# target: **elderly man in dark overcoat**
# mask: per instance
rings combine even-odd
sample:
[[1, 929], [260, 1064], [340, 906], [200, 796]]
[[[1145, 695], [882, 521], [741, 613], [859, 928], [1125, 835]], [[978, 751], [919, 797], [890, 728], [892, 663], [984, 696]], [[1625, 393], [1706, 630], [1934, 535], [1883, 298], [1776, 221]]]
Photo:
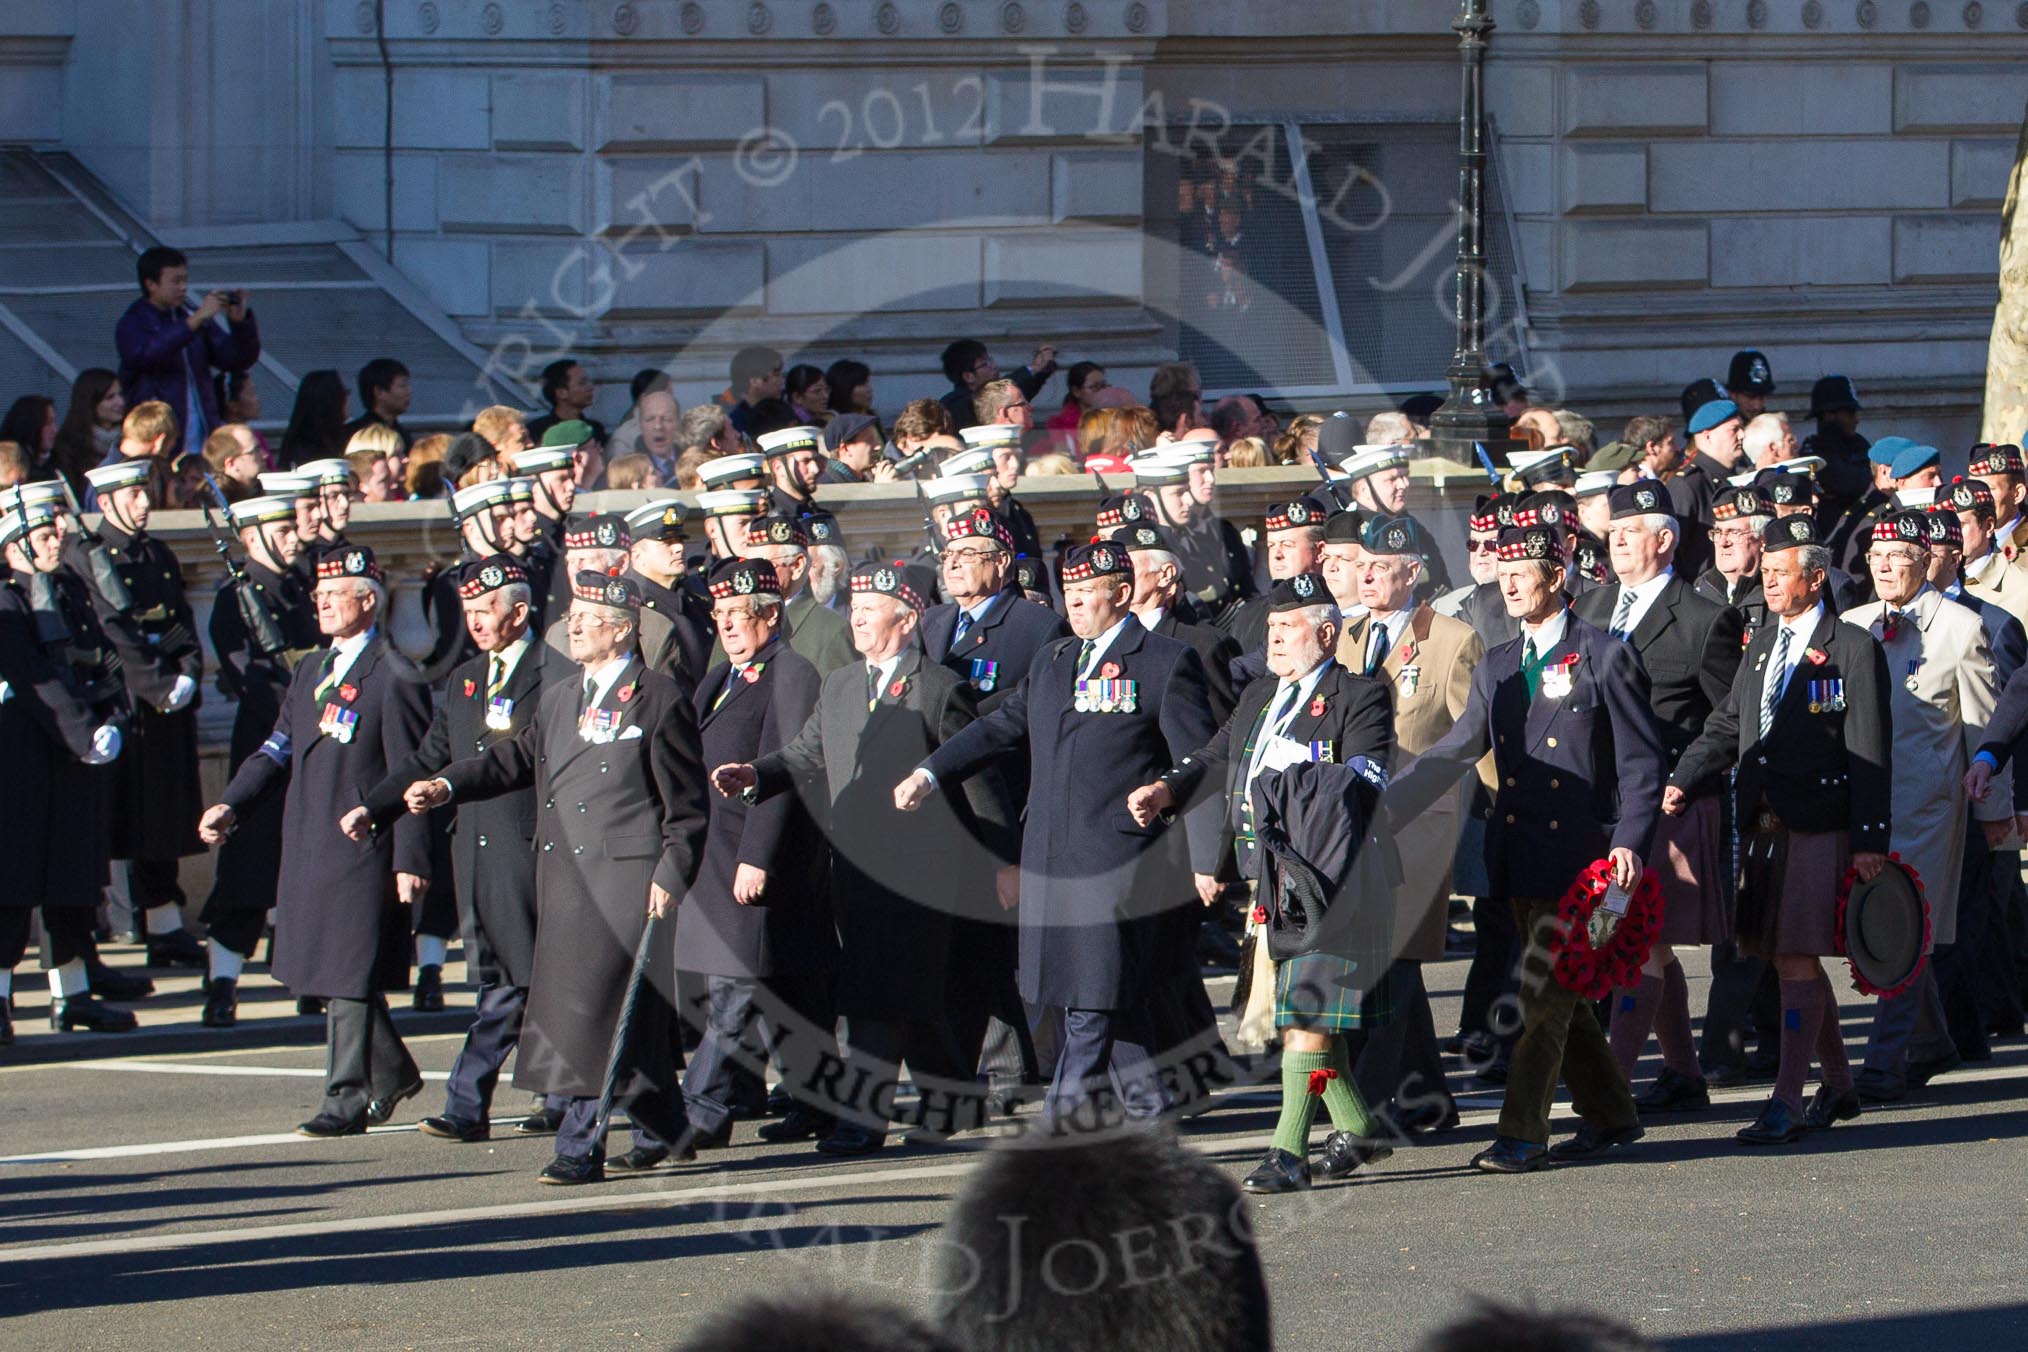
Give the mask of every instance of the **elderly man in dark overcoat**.
[[[830, 982], [835, 966], [835, 944], [826, 892], [828, 848], [804, 801], [793, 793], [750, 806], [742, 797], [711, 797], [703, 865], [679, 913], [675, 939], [676, 969], [703, 977], [705, 1002], [701, 1040], [684, 1073], [683, 1092], [699, 1146], [724, 1144], [730, 1136], [734, 1104], [763, 1070], [769, 1049], [757, 1038], [763, 1024], [784, 1062], [787, 1085], [799, 1084], [811, 1058], [832, 1044]], [[693, 696], [706, 766], [749, 762], [779, 749], [801, 730], [818, 701], [821, 679], [815, 667], [786, 643], [779, 577], [765, 558], [720, 561], [707, 580], [714, 630], [728, 660], [705, 673]], [[831, 1130], [830, 1113], [822, 1102], [797, 1105], [787, 1118], [762, 1128], [763, 1140], [791, 1140]]]
[[[533, 846], [536, 806], [533, 788], [456, 805], [449, 841], [467, 968], [479, 986], [475, 1018], [450, 1072], [444, 1112], [420, 1122], [423, 1135], [465, 1142], [487, 1139], [489, 1112], [500, 1070], [519, 1042], [534, 957], [536, 910]], [[542, 655], [531, 631], [532, 581], [516, 558], [497, 553], [456, 570], [458, 595], [477, 655], [453, 670], [437, 702], [428, 731], [413, 755], [393, 767], [340, 822], [347, 836], [360, 842], [402, 820], [407, 786], [458, 759], [479, 754], [513, 737], [532, 720], [542, 684]]]
[[911, 819], [896, 809], [892, 787], [933, 751], [974, 723], [972, 692], [955, 674], [925, 659], [917, 626], [935, 585], [928, 568], [895, 562], [875, 562], [850, 575], [852, 635], [860, 659], [825, 676], [817, 707], [790, 744], [753, 762], [721, 765], [712, 772], [721, 793], [751, 792], [758, 803], [797, 788], [828, 803], [832, 904], [841, 947], [836, 1011], [848, 1024], [844, 1059], [830, 1058], [815, 1082], [795, 1086], [799, 1095], [827, 1094], [839, 1124], [816, 1148], [833, 1156], [864, 1156], [882, 1147], [900, 1067], [905, 1063], [922, 1098], [918, 1124], [937, 1133], [976, 1122], [979, 1104], [973, 1069], [960, 1055], [949, 1014], [953, 918], [967, 913], [980, 893], [1012, 897], [1012, 869], [998, 866], [1013, 854], [1014, 808], [996, 772]]
[[1132, 613], [1133, 565], [1126, 547], [1107, 541], [1074, 547], [1066, 557], [1062, 584], [1073, 637], [1057, 640], [1038, 653], [1021, 688], [987, 717], [928, 757], [894, 787], [896, 804], [913, 807], [937, 801], [1000, 758], [1027, 750], [1033, 779], [1021, 843], [1019, 982], [1024, 1000], [1062, 1011], [1064, 1038], [1044, 1115], [1053, 1126], [1086, 1127], [1111, 1114], [1098, 1092], [1111, 1081], [1128, 1116], [1147, 1120], [1168, 1109], [1176, 1098], [1151, 1056], [1153, 1012], [1180, 968], [1178, 949], [1194, 943], [1197, 920], [1191, 894], [1207, 906], [1218, 897], [1219, 811], [1209, 802], [1186, 814], [1181, 829], [1159, 820], [1141, 827], [1127, 814], [1127, 794], [1175, 766], [1216, 732], [1199, 658], [1186, 644], [1149, 633]]
[[[408, 788], [410, 812], [511, 794], [533, 785], [538, 803], [534, 832], [539, 926], [515, 1077], [516, 1087], [569, 1098], [556, 1138], [556, 1155], [539, 1176], [545, 1184], [574, 1185], [603, 1180], [607, 1168], [600, 1101], [638, 950], [649, 918], [666, 916], [688, 891], [698, 870], [707, 825], [696, 716], [673, 679], [645, 667], [638, 653], [639, 590], [623, 576], [579, 572], [563, 627], [578, 674], [550, 682], [540, 695], [534, 719], [511, 738]], [[694, 1156], [675, 1073], [671, 1033], [673, 977], [664, 947], [652, 949], [614, 1081], [614, 1105], [628, 1113], [638, 1144], [613, 1166], [631, 1172]]]
[[429, 723], [429, 697], [383, 637], [384, 577], [370, 549], [353, 544], [318, 557], [314, 593], [320, 629], [332, 642], [319, 658], [298, 664], [272, 734], [236, 771], [220, 802], [204, 812], [199, 831], [206, 844], [218, 844], [234, 827], [239, 815], [273, 793], [285, 792], [282, 868], [277, 902], [274, 975], [299, 996], [326, 998], [329, 1056], [322, 1107], [296, 1130], [313, 1138], [361, 1134], [423, 1088], [420, 1073], [395, 1029], [382, 991], [385, 950], [406, 937], [408, 910], [427, 890], [430, 853], [424, 822], [405, 818], [364, 846], [344, 837], [338, 822], [360, 802], [362, 790], [414, 752]]

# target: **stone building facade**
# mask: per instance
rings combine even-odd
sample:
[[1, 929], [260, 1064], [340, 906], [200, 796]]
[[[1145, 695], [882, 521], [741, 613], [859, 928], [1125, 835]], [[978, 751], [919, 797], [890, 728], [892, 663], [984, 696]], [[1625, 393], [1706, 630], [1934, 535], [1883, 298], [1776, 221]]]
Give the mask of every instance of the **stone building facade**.
[[[1274, 388], [1310, 405], [1373, 407], [1442, 382], [1458, 76], [1448, 0], [252, 0], [14, 0], [0, 12], [0, 140], [68, 151], [143, 223], [184, 236], [229, 227], [240, 240], [342, 221], [392, 263], [503, 375], [524, 375], [565, 350], [618, 383], [639, 366], [668, 364], [687, 403], [722, 389], [730, 350], [766, 341], [798, 360], [867, 359], [881, 408], [942, 388], [934, 354], [951, 336], [981, 336], [1012, 366], [1038, 341], [1107, 364], [1115, 382], [1144, 388], [1147, 368], [1183, 349], [1199, 357], [1211, 388]], [[1887, 420], [1959, 446], [1974, 432], [1995, 288], [1998, 216], [2028, 95], [2028, 6], [1999, 0], [1493, 0], [1495, 346], [1544, 389], [1615, 429], [1620, 416], [1663, 405], [1743, 343], [1766, 350], [1782, 387], [1775, 404], [1800, 412], [1813, 376], [1839, 370], [1857, 380], [1876, 431]]]

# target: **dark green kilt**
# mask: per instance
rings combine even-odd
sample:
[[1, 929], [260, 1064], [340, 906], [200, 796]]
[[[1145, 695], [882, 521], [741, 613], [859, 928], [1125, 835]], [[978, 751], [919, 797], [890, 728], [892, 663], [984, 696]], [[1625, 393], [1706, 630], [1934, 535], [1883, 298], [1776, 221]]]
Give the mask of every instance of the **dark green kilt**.
[[1276, 963], [1275, 1027], [1324, 1032], [1335, 1032], [1379, 1027], [1395, 1017], [1385, 962], [1364, 963], [1328, 954], [1305, 954]]

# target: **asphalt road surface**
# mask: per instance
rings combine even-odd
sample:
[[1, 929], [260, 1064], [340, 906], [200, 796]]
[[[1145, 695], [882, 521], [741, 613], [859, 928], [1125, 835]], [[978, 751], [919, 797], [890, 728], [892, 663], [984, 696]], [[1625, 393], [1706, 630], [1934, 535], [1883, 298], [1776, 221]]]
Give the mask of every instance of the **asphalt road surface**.
[[[748, 1291], [795, 1291], [826, 1282], [927, 1308], [938, 1228], [987, 1140], [975, 1134], [947, 1147], [895, 1143], [868, 1161], [830, 1162], [804, 1146], [762, 1147], [742, 1123], [732, 1148], [647, 1178], [565, 1190], [535, 1184], [550, 1143], [511, 1135], [527, 1096], [503, 1089], [492, 1142], [460, 1146], [419, 1136], [414, 1120], [436, 1110], [471, 996], [461, 989], [444, 1015], [396, 1014], [432, 1084], [369, 1136], [319, 1143], [290, 1133], [317, 1105], [323, 1062], [320, 1021], [298, 1018], [264, 976], [249, 975], [238, 1030], [197, 1029], [194, 978], [164, 979], [137, 1035], [53, 1035], [41, 1031], [42, 998], [25, 963], [16, 1005], [21, 1041], [0, 1053], [0, 1338], [7, 1349], [152, 1348], [670, 1347], [701, 1317]], [[2015, 1039], [1994, 1055], [1793, 1149], [1756, 1153], [1730, 1141], [1767, 1095], [1765, 1084], [1719, 1092], [1711, 1111], [1653, 1124], [1646, 1140], [1604, 1162], [1514, 1178], [1478, 1176], [1466, 1162], [1491, 1136], [1498, 1091], [1466, 1091], [1463, 1127], [1396, 1154], [1356, 1182], [1253, 1203], [1282, 1349], [1406, 1349], [1477, 1294], [1553, 1307], [1582, 1305], [1613, 1313], [1672, 1349], [2014, 1348], [2028, 1344], [2028, 1162], [2020, 1097], [2028, 1085], [2028, 1045]], [[1257, 1162], [1274, 1119], [1276, 1092], [1238, 1086], [1183, 1128], [1185, 1142], [1237, 1176]], [[1440, 1031], [1453, 1027], [1463, 962], [1430, 968]], [[1870, 1013], [1838, 972], [1848, 1042], [1862, 1047]], [[1703, 1007], [1702, 962], [1692, 970], [1692, 1009]]]

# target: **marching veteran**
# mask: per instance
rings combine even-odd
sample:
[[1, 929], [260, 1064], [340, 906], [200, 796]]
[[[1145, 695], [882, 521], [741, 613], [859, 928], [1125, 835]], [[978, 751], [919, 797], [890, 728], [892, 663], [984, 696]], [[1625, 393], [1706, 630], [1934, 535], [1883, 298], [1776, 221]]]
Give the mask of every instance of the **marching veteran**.
[[[1819, 958], [1835, 952], [1836, 893], [1848, 866], [1869, 881], [1885, 866], [1890, 837], [1891, 733], [1887, 667], [1879, 646], [1865, 629], [1837, 621], [1824, 597], [1832, 558], [1810, 516], [1790, 516], [1766, 524], [1761, 576], [1768, 616], [1749, 642], [1730, 691], [1677, 763], [1663, 797], [1663, 812], [1679, 816], [1699, 797], [1724, 791], [1726, 770], [1737, 767], [1735, 789], [1744, 868], [1734, 926], [1743, 951], [1772, 958], [1781, 988], [1780, 1062], [1773, 1094], [1755, 1122], [1737, 1133], [1743, 1144], [1768, 1145], [1794, 1142], [1812, 1125], [1824, 1125], [1859, 1111], [1839, 1029], [1836, 999]], [[1801, 1096], [1813, 1054], [1823, 1063], [1823, 1086], [1806, 1113]]]

